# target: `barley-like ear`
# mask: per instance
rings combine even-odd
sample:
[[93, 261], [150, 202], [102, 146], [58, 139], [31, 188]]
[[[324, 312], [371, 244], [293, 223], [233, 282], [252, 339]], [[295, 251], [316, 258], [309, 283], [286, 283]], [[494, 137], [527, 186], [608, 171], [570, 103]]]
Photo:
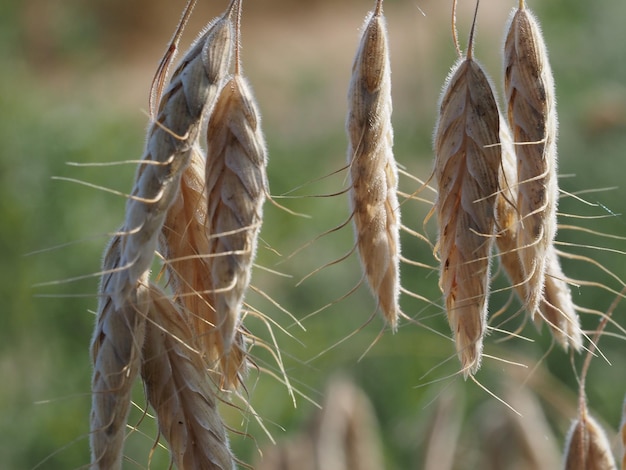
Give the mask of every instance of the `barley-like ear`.
[[517, 208], [517, 165], [510, 131], [505, 121], [500, 119], [501, 159], [500, 180], [501, 190], [498, 194], [496, 206], [497, 222], [497, 232], [496, 243], [499, 253], [500, 263], [505, 270], [512, 284], [522, 301], [524, 300], [524, 276], [518, 250], [518, 234], [519, 214]]
[[189, 165], [182, 175], [179, 192], [168, 212], [164, 226], [161, 247], [162, 253], [167, 260], [167, 266], [169, 277], [177, 302], [190, 317], [197, 342], [207, 362], [223, 374], [225, 384], [236, 386], [240, 383], [240, 376], [245, 373], [245, 352], [243, 339], [240, 331], [234, 347], [236, 351], [232, 353], [226, 365], [223, 350], [222, 340], [217, 327], [219, 323], [216, 312], [211, 271], [210, 238], [207, 228], [207, 202], [205, 182], [205, 160], [199, 148], [194, 148]]
[[149, 402], [156, 412], [160, 432], [168, 442], [173, 463], [180, 469], [198, 469], [225, 470], [234, 468], [233, 457], [229, 448], [227, 435], [216, 405], [216, 391], [208, 375], [208, 366], [199, 350], [188, 319], [164, 293], [152, 284], [150, 288], [150, 304], [141, 372]]
[[509, 122], [511, 127], [517, 156], [518, 190], [517, 204], [520, 217], [518, 233], [519, 254], [524, 274], [525, 294], [525, 306], [532, 318], [540, 306], [544, 285], [546, 254], [554, 239], [557, 227], [556, 212], [558, 195], [556, 143], [557, 137], [557, 119], [553, 80], [546, 49], [539, 26], [535, 18], [524, 6], [524, 1], [520, 0], [520, 8], [513, 12], [504, 47], [504, 62], [505, 72], [504, 83]]
[[107, 293], [110, 284], [115, 282], [120, 272], [115, 270], [120, 268], [120, 237], [116, 236], [111, 241], [104, 255], [103, 275], [99, 292], [99, 303], [95, 329], [91, 344], [91, 353], [94, 370], [92, 380], [92, 406], [90, 420], [91, 468], [107, 470], [121, 469], [126, 425], [131, 402], [132, 385], [139, 371], [142, 347], [144, 342], [147, 305], [147, 276], [142, 277], [126, 298], [125, 302], [119, 309]]
[[540, 306], [541, 318], [548, 323], [555, 339], [567, 350], [569, 345], [578, 352], [582, 347], [582, 332], [580, 326], [580, 321], [573, 302], [570, 289], [561, 268], [560, 262], [555, 248], [551, 245], [546, 252], [546, 268], [543, 295]]
[[[524, 302], [526, 290], [523, 266], [519, 254], [519, 213], [516, 206], [517, 167], [510, 133], [505, 122], [501, 121], [502, 166], [500, 179], [502, 188], [498, 196], [497, 205], [497, 216], [498, 232], [496, 241], [500, 255], [500, 261], [517, 293], [520, 299]], [[549, 325], [554, 338], [567, 350], [570, 345], [578, 352], [582, 346], [582, 333], [579, 322], [579, 318], [572, 300], [571, 293], [566, 281], [554, 245], [550, 244], [545, 253], [545, 271], [543, 294], [540, 305], [540, 314], [534, 318], [537, 323], [544, 319]]]
[[566, 440], [565, 459], [565, 470], [616, 470], [617, 468], [611, 450], [610, 444], [603, 430], [593, 417], [588, 414], [586, 407], [584, 407], [576, 421], [572, 425]]
[[450, 73], [442, 95], [434, 142], [435, 158], [435, 176], [438, 187], [438, 195], [434, 210], [437, 216], [439, 231], [437, 247], [441, 261], [440, 279], [439, 284], [444, 296], [449, 322], [455, 337], [457, 349], [465, 376], [475, 373], [480, 365], [482, 350], [482, 339], [485, 332], [491, 251], [494, 239], [496, 198], [499, 187], [499, 174], [501, 163], [499, 113], [490, 82], [479, 64], [468, 54], [467, 58], [459, 60]]
[[167, 211], [177, 194], [181, 176], [189, 161], [191, 149], [197, 139], [202, 117], [206, 107], [211, 107], [220, 84], [227, 73], [231, 58], [233, 39], [233, 27], [229, 12], [212, 23], [206, 32], [192, 46], [176, 69], [161, 101], [156, 120], [150, 127], [143, 161], [139, 166], [131, 196], [127, 202], [126, 215], [121, 242], [121, 265], [126, 269], [119, 275], [116, 284], [107, 287], [118, 309], [123, 304], [136, 282], [150, 267]]
[[396, 331], [399, 308], [398, 304], [399, 290], [400, 214], [397, 196], [397, 168], [393, 152], [393, 131], [391, 123], [392, 104], [390, 71], [387, 32], [379, 1], [379, 9], [368, 16], [354, 63], [348, 98], [349, 108], [346, 126], [349, 139], [348, 154], [351, 179], [350, 197], [359, 256], [369, 284], [377, 299], [380, 308], [392, 330]]
[[267, 157], [264, 138], [260, 126], [260, 118], [254, 98], [248, 85], [244, 78], [236, 73], [223, 87], [208, 124], [207, 137], [208, 148], [206, 166], [206, 180], [208, 201], [207, 210], [207, 226], [210, 235], [208, 253], [213, 256], [210, 260], [214, 305], [217, 315], [217, 327], [220, 333], [223, 347], [222, 356], [228, 357], [239, 325], [244, 295], [249, 284], [252, 265], [256, 250], [257, 238], [262, 222], [262, 208], [268, 190], [266, 172]]

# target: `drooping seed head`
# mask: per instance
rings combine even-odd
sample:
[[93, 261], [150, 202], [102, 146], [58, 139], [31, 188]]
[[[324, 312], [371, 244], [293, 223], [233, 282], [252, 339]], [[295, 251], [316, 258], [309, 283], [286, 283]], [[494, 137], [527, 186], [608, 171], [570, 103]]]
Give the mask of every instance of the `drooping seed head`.
[[400, 214], [397, 196], [397, 168], [393, 153], [393, 131], [391, 123], [392, 107], [390, 69], [387, 32], [383, 16], [372, 11], [367, 18], [353, 66], [348, 98], [348, 114], [346, 124], [349, 139], [348, 156], [351, 180], [350, 194], [354, 228], [358, 252], [368, 283], [386, 320], [395, 332], [399, 310], [398, 300], [399, 294]]

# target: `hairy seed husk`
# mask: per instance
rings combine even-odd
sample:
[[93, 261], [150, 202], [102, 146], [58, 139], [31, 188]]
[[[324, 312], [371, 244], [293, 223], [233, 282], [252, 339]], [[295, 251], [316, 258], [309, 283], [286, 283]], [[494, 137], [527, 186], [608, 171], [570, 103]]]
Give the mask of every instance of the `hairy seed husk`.
[[120, 267], [120, 237], [116, 236], [111, 241], [105, 253], [103, 265], [103, 273], [99, 293], [99, 300], [96, 324], [91, 344], [91, 354], [93, 365], [92, 388], [92, 403], [90, 424], [91, 469], [114, 470], [122, 468], [123, 445], [128, 414], [130, 409], [132, 387], [140, 367], [142, 346], [144, 342], [147, 306], [147, 275], [139, 279], [121, 307], [117, 307], [110, 296], [106, 294], [109, 284], [114, 283], [121, 271], [114, 271]]
[[387, 32], [382, 14], [369, 13], [354, 62], [348, 98], [349, 110], [346, 124], [349, 140], [348, 153], [351, 181], [350, 196], [353, 213], [353, 221], [359, 256], [369, 285], [377, 299], [380, 308], [386, 320], [394, 331], [396, 330], [399, 310], [398, 300], [399, 294], [400, 214], [397, 196], [397, 168], [393, 152], [393, 144], [391, 84]]
[[[207, 201], [205, 179], [205, 160], [199, 148], [195, 148], [189, 165], [183, 173], [179, 192], [168, 212], [163, 229], [161, 244], [161, 251], [167, 262], [169, 280], [180, 308], [190, 317], [197, 342], [205, 360], [224, 377], [223, 384], [238, 386], [246, 369], [245, 351], [243, 338], [239, 337], [233, 347], [238, 350], [229, 355], [229, 361], [227, 365], [221, 337], [217, 327], [219, 320], [214, 306], [215, 302], [211, 269], [212, 261], [210, 250], [210, 229], [207, 219]], [[236, 333], [241, 336], [241, 332]]]
[[593, 417], [590, 416], [585, 409], [571, 427], [566, 441], [565, 456], [565, 470], [615, 470], [617, 469], [608, 440], [603, 430]]
[[448, 317], [456, 342], [456, 346], [465, 376], [475, 373], [481, 364], [482, 341], [486, 326], [487, 306], [491, 253], [495, 232], [495, 213], [501, 162], [499, 112], [491, 85], [480, 65], [471, 58], [459, 60], [452, 70], [443, 91], [434, 142], [435, 156], [435, 177], [438, 187], [438, 196], [434, 207], [439, 227], [437, 248], [441, 262], [440, 279], [439, 284], [444, 296]]
[[150, 303], [141, 373], [149, 402], [156, 412], [159, 430], [168, 443], [173, 462], [180, 469], [228, 470], [234, 468], [234, 460], [229, 448], [226, 431], [217, 409], [216, 390], [208, 376], [208, 365], [203, 359], [188, 319], [158, 287], [151, 285], [150, 290]]
[[222, 80], [227, 74], [231, 58], [233, 39], [233, 25], [228, 13], [214, 21], [203, 35], [192, 45], [173, 74], [171, 81], [161, 100], [156, 120], [149, 128], [143, 162], [139, 165], [131, 195], [126, 207], [126, 215], [121, 242], [122, 265], [126, 268], [114, 284], [108, 287], [117, 307], [123, 305], [127, 296], [139, 277], [149, 270], [166, 214], [178, 192], [181, 176], [189, 161], [192, 148], [197, 139], [203, 115], [207, 107], [211, 107]]
[[517, 206], [520, 217], [518, 228], [519, 254], [524, 274], [525, 296], [525, 305], [532, 318], [540, 308], [544, 284], [546, 253], [553, 242], [557, 229], [556, 214], [558, 197], [556, 144], [557, 136], [557, 114], [554, 93], [554, 83], [545, 44], [537, 21], [525, 7], [513, 11], [504, 46], [504, 61], [505, 71], [504, 84], [508, 119], [512, 131], [517, 159], [518, 187]]
[[208, 125], [207, 136], [208, 147], [205, 176], [207, 189], [207, 226], [210, 232], [208, 252], [213, 256], [210, 260], [214, 305], [217, 315], [217, 327], [220, 333], [224, 356], [228, 356], [238, 330], [245, 292], [248, 287], [262, 219], [262, 209], [268, 189], [266, 172], [267, 158], [264, 138], [260, 126], [260, 116], [252, 93], [245, 79], [235, 74], [223, 87]]

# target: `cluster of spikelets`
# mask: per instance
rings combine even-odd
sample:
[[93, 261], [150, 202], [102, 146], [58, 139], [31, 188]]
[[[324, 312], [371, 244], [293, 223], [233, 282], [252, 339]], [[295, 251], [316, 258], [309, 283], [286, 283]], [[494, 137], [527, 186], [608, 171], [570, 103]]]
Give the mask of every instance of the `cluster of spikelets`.
[[[172, 462], [180, 469], [205, 468], [225, 469], [234, 467], [225, 429], [216, 408], [220, 389], [238, 390], [246, 370], [245, 330], [241, 323], [244, 295], [248, 286], [267, 189], [265, 145], [256, 104], [246, 80], [241, 76], [237, 47], [241, 4], [233, 0], [224, 14], [211, 22], [184, 56], [162, 93], [171, 54], [165, 58], [156, 78], [155, 98], [161, 101], [149, 129], [145, 152], [137, 171], [133, 190], [127, 202], [125, 221], [105, 252], [96, 326], [92, 342], [93, 365], [91, 430], [92, 468], [121, 469], [124, 438], [133, 382], [141, 374], [148, 400], [156, 412], [160, 434], [168, 441]], [[162, 260], [171, 295], [150, 281], [150, 269], [156, 253]], [[206, 131], [206, 156], [200, 144]], [[189, 2], [187, 16], [196, 2]]]
[[[242, 388], [248, 360], [242, 311], [262, 219], [262, 208], [268, 191], [265, 144], [254, 99], [240, 69], [238, 50], [241, 0], [232, 0], [224, 14], [211, 22], [186, 53], [165, 88], [169, 59], [195, 0], [190, 0], [172, 45], [156, 75], [154, 98], [161, 103], [153, 112], [145, 149], [126, 208], [126, 220], [105, 251], [96, 327], [92, 342], [94, 370], [92, 386], [91, 443], [93, 468], [120, 469], [132, 384], [141, 375], [149, 402], [156, 412], [160, 434], [168, 441], [172, 462], [180, 469], [205, 468], [227, 469], [235, 464], [217, 407], [221, 391]], [[539, 25], [522, 0], [510, 19], [504, 47], [505, 114], [501, 113], [491, 82], [473, 56], [473, 25], [467, 53], [451, 70], [442, 94], [435, 136], [435, 178], [439, 192], [431, 214], [436, 214], [439, 230], [436, 252], [441, 263], [440, 283], [464, 376], [474, 375], [480, 366], [487, 317], [493, 244], [497, 245], [500, 262], [531, 319], [545, 321], [563, 348], [582, 349], [582, 331], [554, 243], [558, 194], [556, 154], [557, 120], [552, 76]], [[366, 18], [354, 63], [349, 89], [347, 115], [349, 194], [356, 246], [366, 279], [386, 322], [395, 332], [400, 316], [400, 205], [398, 201], [398, 171], [393, 152], [392, 105], [388, 40], [381, 0], [377, 0], [375, 8]], [[568, 462], [607, 460], [595, 466], [567, 464], [567, 468], [615, 468], [606, 439], [581, 400], [581, 412], [568, 440]], [[154, 256], [160, 257], [170, 294], [149, 278]]]
[[576, 350], [582, 348], [582, 335], [577, 314], [554, 245], [558, 193], [556, 144], [557, 122], [553, 80], [546, 49], [537, 21], [521, 0], [508, 23], [504, 48], [504, 69], [505, 113], [500, 112], [492, 84], [473, 56], [473, 25], [466, 57], [461, 57], [450, 73], [443, 91], [435, 136], [435, 177], [438, 187], [438, 196], [434, 207], [439, 227], [437, 250], [441, 261], [440, 282], [464, 375], [474, 374], [480, 366], [483, 340], [486, 331], [491, 261], [494, 242], [497, 246], [501, 262], [531, 319], [542, 320], [548, 323], [557, 341]]

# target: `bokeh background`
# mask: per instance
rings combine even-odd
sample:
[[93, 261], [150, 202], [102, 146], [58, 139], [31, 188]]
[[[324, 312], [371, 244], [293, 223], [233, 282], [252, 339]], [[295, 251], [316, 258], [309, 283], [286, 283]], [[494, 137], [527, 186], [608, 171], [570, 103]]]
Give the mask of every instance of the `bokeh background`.
[[[90, 163], [132, 160], [141, 157], [147, 121], [147, 96], [153, 74], [185, 2], [158, 0], [0, 0], [0, 298], [3, 302], [0, 324], [0, 457], [3, 469], [80, 468], [89, 462], [88, 433], [90, 366], [88, 349], [95, 309], [100, 256], [109, 235], [123, 222], [124, 198], [58, 178], [70, 178], [128, 193], [132, 185], [135, 166], [99, 167], [71, 166], [67, 162]], [[349, 217], [346, 197], [311, 198], [345, 188], [345, 172], [323, 178], [344, 166], [346, 95], [360, 25], [374, 1], [326, 1], [267, 0], [244, 3], [242, 64], [258, 98], [270, 154], [269, 174], [271, 189], [278, 203], [312, 218], [296, 217], [268, 203], [257, 264], [288, 274], [290, 279], [256, 268], [253, 283], [298, 319], [328, 304], [333, 305], [303, 321], [305, 332], [282, 310], [253, 291], [247, 300], [287, 330], [274, 330], [290, 380], [309, 400], [322, 404], [328, 379], [341, 373], [365, 392], [379, 426], [377, 433], [387, 469], [427, 468], [439, 452], [451, 458], [450, 468], [541, 468], [541, 463], [525, 464], [523, 435], [511, 412], [476, 385], [455, 375], [458, 366], [438, 291], [436, 271], [408, 266], [402, 268], [404, 288], [432, 300], [432, 304], [403, 295], [402, 310], [417, 323], [405, 320], [395, 336], [387, 331], [377, 340], [383, 325], [378, 316], [366, 325], [376, 306], [364, 286], [338, 302], [362, 278], [356, 257], [326, 268], [297, 286], [298, 279], [352, 249], [352, 233], [349, 227], [315, 241], [292, 257], [288, 255]], [[625, 4], [622, 0], [530, 2], [542, 22], [556, 80], [560, 119], [560, 187], [585, 199], [563, 196], [559, 211], [595, 219], [560, 218], [562, 223], [626, 237], [625, 198], [626, 109]], [[440, 90], [455, 56], [450, 30], [450, 3], [437, 0], [386, 0], [385, 5], [390, 36], [396, 158], [408, 173], [427, 179], [432, 165], [431, 138]], [[495, 331], [486, 339], [486, 354], [526, 365], [526, 369], [487, 357], [476, 379], [530, 417], [536, 410], [546, 428], [533, 428], [557, 457], [577, 405], [576, 373], [582, 361], [552, 347], [549, 332], [527, 325], [521, 332], [527, 339], [504, 340], [509, 334]], [[600, 344], [606, 358], [594, 358], [586, 387], [590, 406], [606, 428], [616, 453], [620, 452], [616, 436], [626, 384], [624, 330], [612, 325]], [[279, 444], [309, 429], [316, 406], [299, 396], [295, 409], [284, 385], [253, 368], [248, 385], [249, 400]], [[563, 228], [558, 240], [591, 248], [564, 246], [565, 250], [590, 257], [614, 273], [614, 277], [589, 263], [564, 260], [566, 275], [620, 289], [626, 276], [625, 241]], [[502, 35], [513, 1], [482, 0], [475, 51], [500, 90]], [[125, 468], [167, 468], [167, 454], [158, 447], [149, 461], [156, 433], [152, 417], [142, 417], [143, 393], [138, 383], [131, 426], [141, 423], [127, 440]], [[260, 449], [268, 449], [269, 439], [247, 412], [223, 406], [236, 456], [250, 465], [260, 461]], [[422, 223], [430, 205], [416, 200], [403, 204], [403, 224], [435, 241], [436, 226]], [[576, 304], [604, 313], [615, 297], [609, 290], [581, 285], [573, 289]], [[209, 19], [225, 9], [226, 1], [201, 1], [186, 31], [182, 50]], [[430, 245], [405, 232], [402, 240], [404, 256], [435, 266]], [[461, 43], [464, 49], [474, 4], [460, 0], [458, 15]], [[515, 303], [491, 324], [513, 332], [522, 324], [520, 315], [502, 324], [519, 306]], [[250, 316], [247, 327], [269, 341], [264, 324]], [[509, 291], [492, 296], [491, 312], [505, 305]], [[266, 353], [254, 348], [259, 366], [275, 369]], [[626, 326], [626, 303], [613, 314], [617, 325]], [[401, 190], [412, 194], [420, 185], [403, 176]], [[594, 330], [599, 316], [584, 314], [585, 329]], [[442, 446], [437, 436], [454, 436], [459, 436]], [[532, 403], [514, 400], [519, 391]], [[420, 195], [433, 201], [432, 191]]]

